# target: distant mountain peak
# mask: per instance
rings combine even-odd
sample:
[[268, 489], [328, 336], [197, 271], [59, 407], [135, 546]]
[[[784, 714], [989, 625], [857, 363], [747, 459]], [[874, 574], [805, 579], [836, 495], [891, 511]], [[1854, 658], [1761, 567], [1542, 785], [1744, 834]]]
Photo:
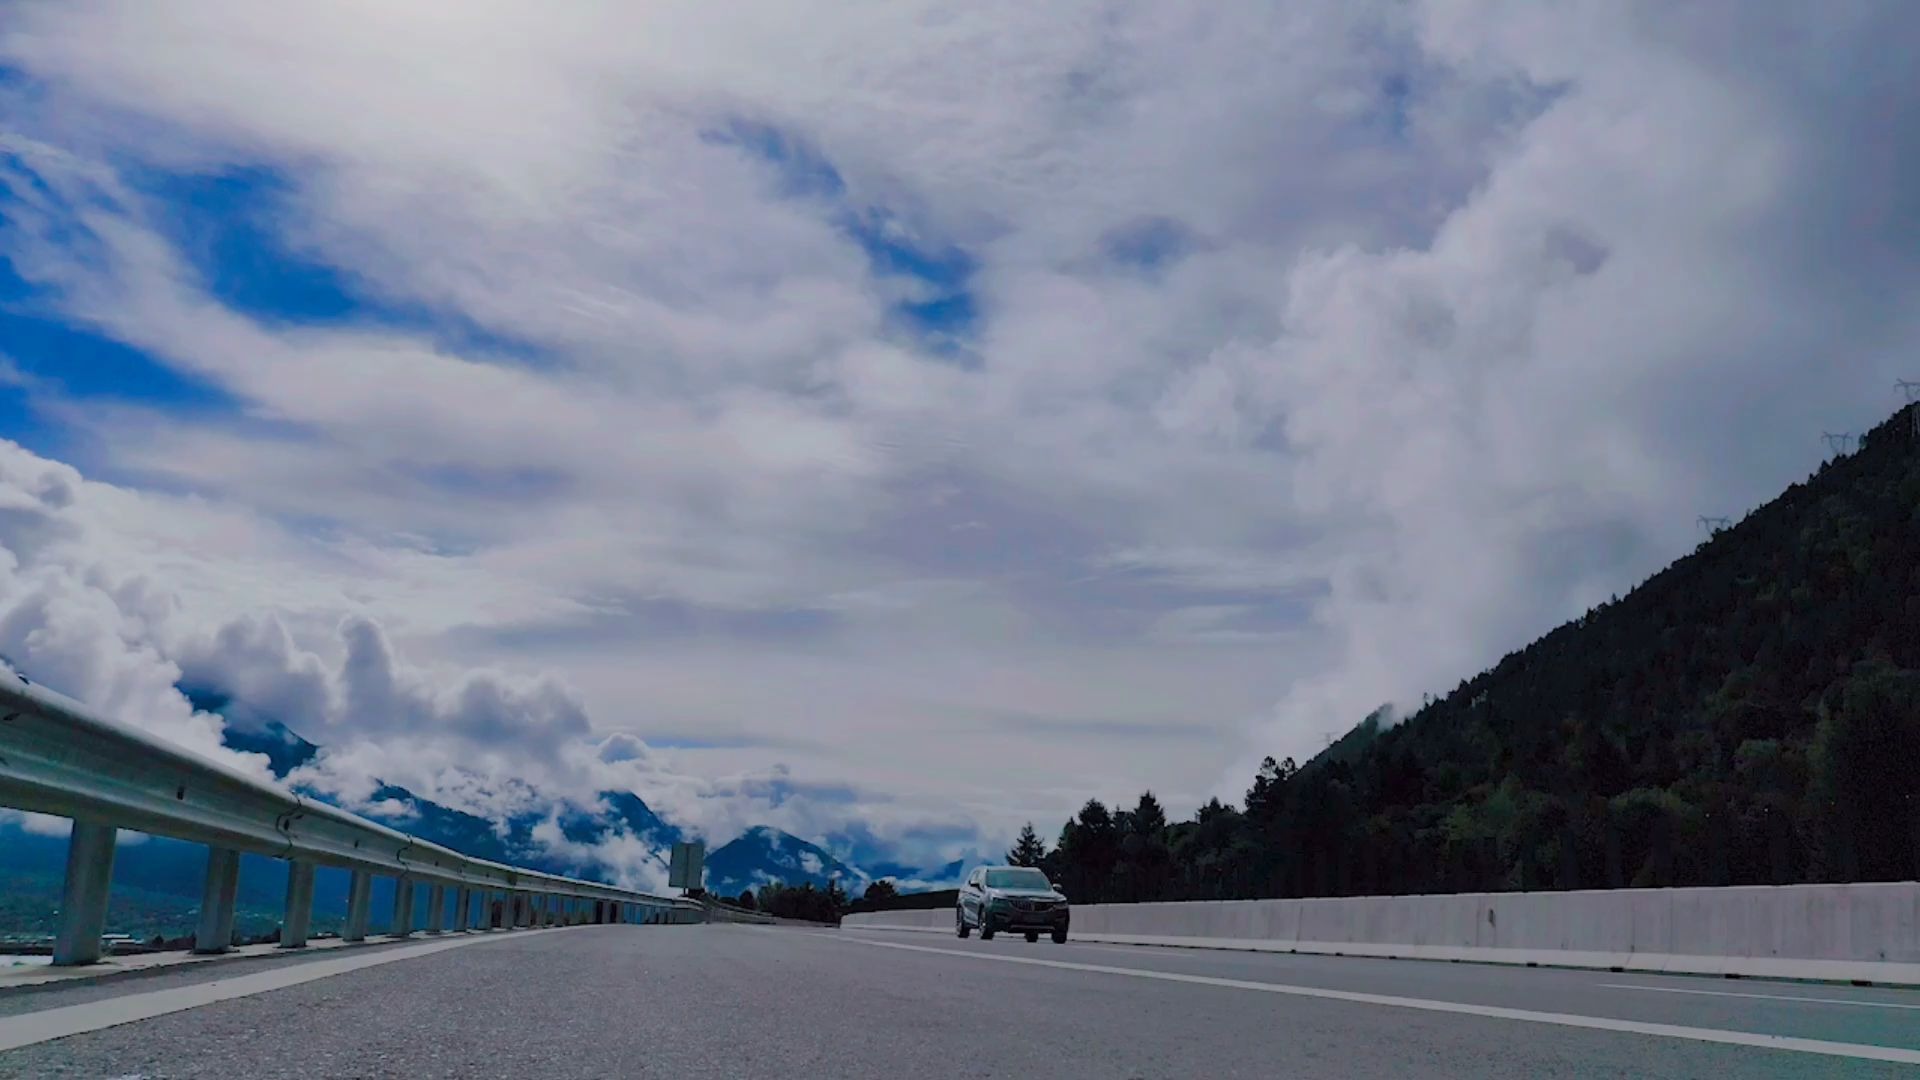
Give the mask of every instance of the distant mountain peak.
[[709, 853], [706, 859], [706, 888], [727, 896], [775, 882], [793, 885], [809, 883], [822, 888], [835, 879], [845, 885], [868, 880], [865, 873], [840, 861], [818, 845], [773, 827], [756, 825], [728, 843]]
[[[509, 788], [535, 808], [512, 816], [502, 823], [446, 806], [398, 785], [380, 782], [372, 798], [371, 815], [421, 838], [476, 857], [518, 863], [553, 872], [594, 875], [600, 868], [571, 864], [533, 841], [534, 829], [552, 818], [570, 845], [594, 846], [617, 834], [627, 833], [660, 851], [688, 838], [683, 830], [657, 813], [634, 791], [602, 790], [586, 803], [550, 797], [514, 778], [496, 783], [496, 794]], [[706, 856], [708, 887], [731, 894], [771, 882], [858, 885], [876, 877], [815, 843], [769, 825], [755, 825]], [[237, 752], [264, 754], [275, 777], [284, 780], [295, 770], [317, 759], [325, 750], [276, 720], [262, 717], [217, 687], [181, 686], [181, 690], [197, 710], [219, 714], [226, 722], [222, 742]], [[871, 844], [851, 856], [884, 869], [880, 875], [905, 880], [945, 881], [959, 876], [960, 863], [923, 870], [887, 858], [888, 852]]]

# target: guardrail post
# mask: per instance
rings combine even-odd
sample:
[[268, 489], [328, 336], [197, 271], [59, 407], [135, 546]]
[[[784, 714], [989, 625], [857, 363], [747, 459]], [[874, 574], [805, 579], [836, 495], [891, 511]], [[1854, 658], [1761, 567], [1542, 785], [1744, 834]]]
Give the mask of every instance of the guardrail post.
[[428, 897], [428, 910], [426, 932], [431, 935], [438, 935], [442, 933], [444, 923], [446, 900], [446, 892], [443, 884], [436, 882], [430, 886]]
[[315, 864], [295, 859], [289, 863], [285, 913], [282, 926], [280, 947], [291, 949], [304, 948], [308, 942], [313, 904]]
[[371, 897], [371, 872], [363, 869], [354, 869], [351, 876], [346, 923], [341, 936], [343, 941], [352, 942], [364, 941], [369, 930]]
[[227, 951], [232, 944], [239, 861], [239, 852], [233, 849], [208, 847], [208, 860], [198, 925], [195, 934], [193, 952], [203, 954], [215, 954]]
[[516, 927], [532, 927], [532, 893], [519, 893], [516, 898]]
[[465, 886], [456, 886], [453, 890], [453, 899], [452, 916], [447, 928], [452, 932], [464, 932], [470, 929], [472, 924], [470, 908], [471, 889]]
[[402, 938], [410, 936], [413, 928], [414, 902], [413, 881], [409, 878], [401, 877], [396, 879], [393, 910], [389, 931], [390, 936]]
[[78, 966], [97, 962], [101, 955], [101, 935], [104, 927], [111, 881], [117, 831], [116, 827], [75, 820], [72, 825], [59, 919], [52, 960], [55, 966]]

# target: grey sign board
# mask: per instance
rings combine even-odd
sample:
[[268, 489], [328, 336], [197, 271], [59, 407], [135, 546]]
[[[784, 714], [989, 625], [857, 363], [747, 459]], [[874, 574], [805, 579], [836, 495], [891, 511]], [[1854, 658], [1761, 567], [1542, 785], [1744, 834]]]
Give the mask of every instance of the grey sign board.
[[671, 854], [669, 887], [689, 890], [702, 888], [704, 872], [704, 844], [699, 842], [674, 843]]

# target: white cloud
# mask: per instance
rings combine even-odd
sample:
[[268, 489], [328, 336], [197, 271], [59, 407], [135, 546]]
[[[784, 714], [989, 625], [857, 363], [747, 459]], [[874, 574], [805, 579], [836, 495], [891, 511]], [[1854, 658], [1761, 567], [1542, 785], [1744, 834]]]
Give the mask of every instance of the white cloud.
[[[222, 684], [330, 746], [327, 782], [367, 799], [374, 775], [488, 815], [527, 805], [511, 775], [574, 799], [625, 786], [706, 836], [765, 822], [814, 836], [861, 819], [905, 843], [929, 820], [977, 821], [989, 838], [1151, 784], [1174, 804], [1241, 787], [1260, 753], [1304, 754], [1381, 703], [1441, 690], [1685, 550], [1699, 513], [1737, 514], [1816, 462], [1818, 432], [1873, 422], [1916, 339], [1914, 95], [1900, 77], [1920, 24], [1899, 4], [1780, 5], [1329, 1], [1275, 9], [886, 3], [843, 9], [370, 4], [312, 14], [242, 3], [41, 6], [15, 12], [0, 52], [32, 85], [0, 85], [4, 109], [5, 255], [54, 310], [219, 389], [230, 410], [69, 396], [42, 366], [7, 378], [74, 441], [86, 472], [9, 450], [4, 497], [27, 500], [8, 524], [0, 649], [171, 735], [206, 745], [218, 730], [170, 691], [179, 674]], [[290, 254], [328, 266], [387, 318], [303, 319], [224, 296], [150, 178], [238, 170], [272, 176], [255, 223]], [[936, 261], [962, 251], [975, 318], [950, 354], [896, 308], [955, 286], [877, 263], [850, 220]]]

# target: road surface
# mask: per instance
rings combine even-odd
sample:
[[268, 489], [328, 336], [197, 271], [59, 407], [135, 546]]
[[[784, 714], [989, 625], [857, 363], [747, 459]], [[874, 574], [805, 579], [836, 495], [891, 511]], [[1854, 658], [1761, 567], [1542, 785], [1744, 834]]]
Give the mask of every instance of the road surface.
[[[34, 1040], [57, 1028], [80, 1033], [0, 1052], [0, 1076], [148, 1078], [435, 1077], [886, 1078], [929, 1076], [1045, 1080], [1219, 1077], [1884, 1077], [1920, 1075], [1920, 991], [1340, 958], [1194, 951], [996, 939], [993, 943], [914, 933], [731, 926], [597, 926], [459, 940], [452, 948], [423, 942], [287, 961], [247, 961], [153, 975], [0, 994], [0, 1046]], [[1763, 1046], [1784, 1037], [1826, 1054]], [[110, 1019], [158, 1013], [150, 1018], [101, 1028]], [[1909, 1063], [1871, 1059], [1890, 1047]], [[329, 965], [359, 967], [319, 978]]]

